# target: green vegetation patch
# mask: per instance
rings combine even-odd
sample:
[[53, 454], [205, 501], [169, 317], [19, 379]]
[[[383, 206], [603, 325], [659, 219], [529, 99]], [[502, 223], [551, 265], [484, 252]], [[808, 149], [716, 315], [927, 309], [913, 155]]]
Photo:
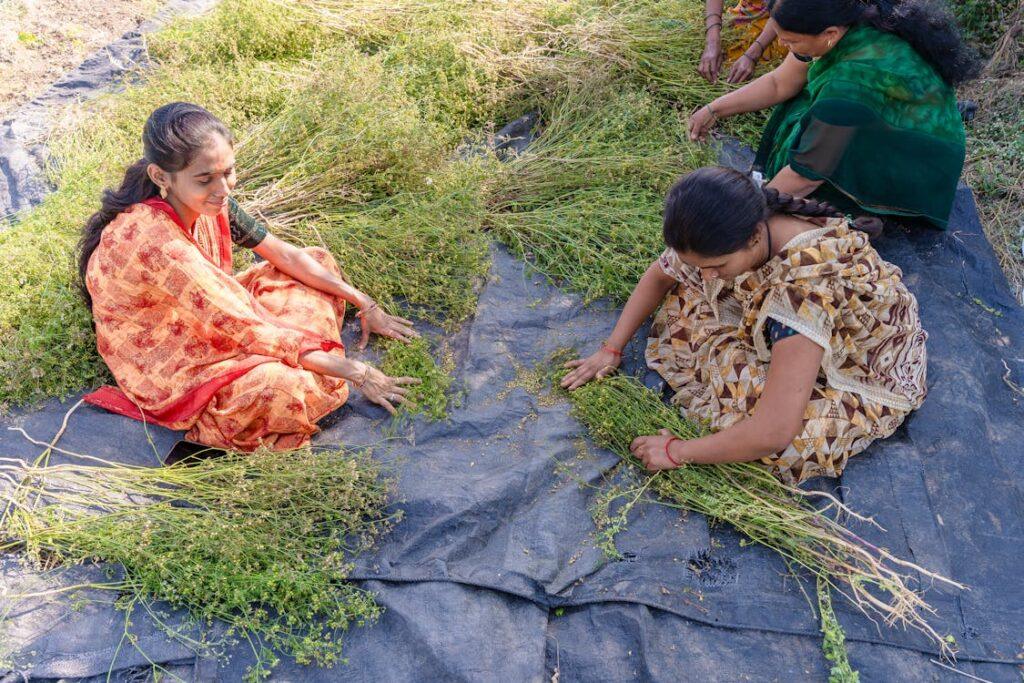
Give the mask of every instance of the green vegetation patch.
[[588, 300], [608, 296], [619, 302], [625, 300], [648, 265], [663, 248], [661, 233], [661, 213], [665, 191], [682, 171], [713, 162], [712, 150], [686, 142], [684, 126], [674, 112], [644, 90], [600, 77], [572, 85], [542, 111], [543, 120], [540, 138], [521, 156], [503, 167], [493, 186], [489, 225], [497, 236], [544, 273], [584, 294]]
[[845, 644], [846, 636], [833, 610], [829, 586], [819, 579], [817, 585], [818, 607], [823, 637], [822, 649], [826, 659], [832, 663], [829, 676], [829, 683], [859, 683], [859, 673], [851, 667]]
[[443, 358], [440, 364], [434, 359], [428, 339], [421, 337], [408, 344], [394, 341], [385, 342], [385, 350], [381, 364], [381, 370], [390, 376], [399, 377], [414, 377], [422, 380], [422, 384], [411, 387], [407, 398], [416, 404], [416, 408], [405, 410], [410, 414], [422, 414], [433, 420], [445, 419], [448, 415], [448, 409], [452, 400], [451, 387], [453, 380], [451, 373], [454, 369], [454, 360], [450, 357]]
[[[648, 487], [662, 505], [701, 513], [730, 524], [746, 538], [778, 552], [788, 563], [805, 568], [869, 616], [889, 623], [912, 627], [930, 638], [944, 652], [950, 652], [949, 643], [925, 620], [930, 607], [904, 579], [909, 564], [859, 539], [826, 513], [827, 509], [865, 521], [828, 494], [806, 492], [783, 484], [758, 463], [731, 463], [727, 464], [685, 466], [652, 474]], [[659, 396], [632, 377], [614, 376], [588, 384], [568, 394], [574, 416], [586, 426], [593, 440], [635, 466], [641, 467], [628, 448], [637, 436], [655, 435], [664, 428], [683, 439], [695, 439], [706, 431], [681, 417], [678, 411], [664, 404]], [[826, 510], [819, 510], [808, 502], [812, 495], [827, 501]], [[915, 566], [923, 575], [959, 587], [955, 583]], [[561, 370], [553, 375], [556, 381], [568, 371]]]
[[[200, 653], [216, 654], [222, 644], [240, 638], [252, 643], [259, 664], [250, 677], [261, 678], [280, 652], [295, 657], [298, 662], [329, 666], [341, 660], [344, 630], [376, 620], [381, 612], [372, 594], [347, 582], [352, 554], [366, 548], [398, 518], [385, 510], [390, 484], [366, 452], [303, 449], [298, 451], [241, 453], [153, 468], [110, 463], [54, 465], [1, 465], [2, 473], [20, 486], [10, 494], [0, 524], [1, 551], [19, 550], [40, 570], [100, 562], [120, 564], [124, 577], [79, 588], [113, 591], [129, 622], [133, 609], [141, 608], [161, 622], [159, 601], [188, 611], [190, 620], [185, 629], [167, 627], [168, 635]], [[214, 618], [230, 627], [220, 636], [205, 632]]]

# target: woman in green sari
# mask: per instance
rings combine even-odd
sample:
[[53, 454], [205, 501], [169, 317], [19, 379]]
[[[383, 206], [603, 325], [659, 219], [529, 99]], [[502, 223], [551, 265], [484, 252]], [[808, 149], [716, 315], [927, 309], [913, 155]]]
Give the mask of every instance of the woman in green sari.
[[754, 165], [777, 190], [803, 198], [811, 194], [848, 212], [869, 213], [946, 227], [965, 156], [965, 134], [953, 87], [977, 75], [979, 62], [961, 38], [953, 18], [932, 3], [921, 0], [775, 0], [770, 3], [771, 21], [790, 54], [781, 66], [753, 82], [700, 108], [690, 119], [690, 139], [703, 140], [719, 118], [776, 106], [763, 135]]

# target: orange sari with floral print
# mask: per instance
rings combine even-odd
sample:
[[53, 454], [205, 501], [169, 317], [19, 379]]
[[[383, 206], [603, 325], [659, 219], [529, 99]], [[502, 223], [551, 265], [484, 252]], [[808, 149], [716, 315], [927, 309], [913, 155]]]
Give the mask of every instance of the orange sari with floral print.
[[[346, 381], [313, 373], [299, 367], [299, 356], [315, 349], [344, 354], [339, 334], [345, 302], [300, 283], [265, 262], [232, 277], [231, 240], [226, 212], [214, 218], [200, 216], [192, 230], [187, 229], [168, 202], [155, 198], [129, 208], [106, 227], [87, 267], [86, 284], [92, 297], [98, 349], [117, 382], [117, 387], [104, 387], [86, 397], [86, 401], [124, 415], [188, 432], [186, 438], [214, 447], [248, 451], [263, 445], [280, 451], [307, 445], [317, 420], [341, 406], [349, 396]], [[312, 248], [308, 253], [337, 274], [337, 266], [328, 252]]]

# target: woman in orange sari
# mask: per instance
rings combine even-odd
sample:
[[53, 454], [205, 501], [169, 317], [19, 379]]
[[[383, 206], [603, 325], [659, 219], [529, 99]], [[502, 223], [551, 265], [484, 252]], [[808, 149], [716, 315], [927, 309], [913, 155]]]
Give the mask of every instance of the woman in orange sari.
[[[371, 332], [404, 341], [417, 336], [409, 321], [386, 314], [366, 295], [344, 281], [332, 256], [321, 248], [297, 248], [268, 233], [265, 227], [244, 213], [229, 196], [235, 184], [233, 141], [229, 130], [207, 110], [188, 103], [172, 103], [155, 110], [144, 125], [144, 157], [127, 169], [120, 189], [103, 193], [102, 208], [89, 219], [80, 244], [79, 269], [84, 296], [93, 313], [99, 351], [118, 384], [87, 395], [87, 401], [125, 415], [187, 432], [186, 438], [214, 447], [250, 451], [262, 445], [281, 451], [307, 445], [318, 420], [347, 401], [350, 384], [393, 413], [406, 399], [407, 386], [419, 380], [389, 377], [366, 363], [347, 358], [339, 337], [346, 303], [358, 306], [364, 347]], [[265, 261], [233, 277], [231, 243], [252, 249]]]
[[[769, 14], [767, 0], [739, 0], [727, 10], [724, 9], [724, 0], [706, 0], [705, 49], [701, 57], [698, 70], [709, 83], [716, 83], [723, 64], [727, 62], [731, 64], [727, 79], [727, 83], [740, 83], [749, 80], [753, 75], [759, 61], [771, 63], [780, 61], [788, 54], [788, 50], [777, 42], [775, 28], [768, 24]], [[722, 44], [723, 11], [725, 15], [724, 23], [730, 30], [728, 43], [724, 50]]]

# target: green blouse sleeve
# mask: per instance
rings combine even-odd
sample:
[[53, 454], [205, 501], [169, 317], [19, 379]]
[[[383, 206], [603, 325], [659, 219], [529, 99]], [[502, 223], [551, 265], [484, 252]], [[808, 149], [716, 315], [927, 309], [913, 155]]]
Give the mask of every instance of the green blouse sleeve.
[[267, 227], [262, 223], [245, 212], [234, 198], [229, 197], [229, 223], [231, 238], [233, 243], [242, 247], [252, 249], [259, 245], [267, 235]]

